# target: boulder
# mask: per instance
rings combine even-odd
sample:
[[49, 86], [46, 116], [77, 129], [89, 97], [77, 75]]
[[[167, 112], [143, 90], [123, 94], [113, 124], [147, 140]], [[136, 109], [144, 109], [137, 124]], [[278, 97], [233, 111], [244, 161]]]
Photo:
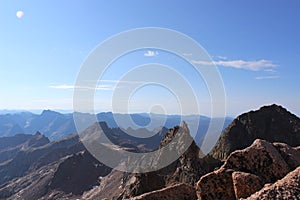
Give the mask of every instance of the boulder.
[[232, 177], [234, 190], [236, 197], [236, 199], [245, 198], [249, 196], [263, 187], [263, 182], [260, 177], [257, 176], [249, 173], [241, 172], [237, 171], [232, 173]]
[[233, 170], [222, 168], [220, 168], [220, 169], [213, 172], [207, 174], [200, 178], [196, 185], [196, 193], [199, 200], [203, 200], [228, 199], [235, 199], [235, 194], [233, 185], [232, 176]]
[[256, 175], [262, 178], [265, 183], [270, 182], [274, 182], [279, 179], [283, 177], [290, 171], [289, 167], [285, 161], [281, 156], [274, 146], [266, 141], [257, 138], [251, 146], [243, 150], [238, 150], [230, 154], [230, 155], [224, 164], [223, 167], [228, 169], [232, 169], [236, 171], [241, 171], [251, 173]]
[[298, 148], [296, 147], [294, 148], [286, 144], [282, 143], [273, 143], [274, 147], [278, 150], [283, 159], [285, 160], [289, 167], [291, 171], [298, 167], [300, 164], [300, 150], [299, 146]]
[[291, 172], [282, 179], [278, 181], [271, 185], [268, 185], [263, 188], [259, 191], [247, 198], [248, 200], [275, 199], [300, 199], [300, 166], [293, 171]]

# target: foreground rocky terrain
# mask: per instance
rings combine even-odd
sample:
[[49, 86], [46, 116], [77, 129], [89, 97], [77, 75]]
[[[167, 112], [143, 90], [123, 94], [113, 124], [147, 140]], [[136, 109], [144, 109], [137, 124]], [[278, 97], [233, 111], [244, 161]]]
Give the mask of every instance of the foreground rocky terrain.
[[[299, 148], [293, 148], [283, 143], [270, 143], [264, 140], [258, 139], [250, 146], [242, 150], [237, 150], [230, 154], [223, 165], [218, 169], [201, 177], [196, 186], [196, 188], [198, 199], [237, 199], [249, 197], [252, 194], [263, 188], [265, 184], [272, 184], [286, 176], [291, 171], [295, 170], [295, 174], [298, 170], [294, 169], [300, 165], [300, 152]], [[300, 180], [298, 176], [298, 180], [295, 180], [296, 184], [294, 190], [300, 187], [299, 182]], [[294, 197], [290, 195], [284, 195], [283, 198], [286, 199]], [[300, 197], [300, 192], [297, 196]]]
[[[11, 142], [0, 142], [1, 149], [0, 154], [0, 199], [133, 199], [137, 200], [160, 199], [276, 199], [300, 199], [300, 119], [279, 105], [264, 106], [259, 110], [246, 113], [236, 118], [222, 134], [217, 144], [210, 154], [200, 159], [201, 151], [194, 141], [186, 152], [170, 165], [157, 171], [140, 174], [132, 174], [113, 170], [99, 162], [85, 150], [77, 135], [72, 135], [57, 141], [51, 142], [39, 133], [33, 136], [21, 135], [2, 140]], [[116, 132], [106, 127], [112, 139], [122, 148], [129, 148], [136, 152], [160, 148], [168, 144], [177, 134], [181, 133], [179, 143], [187, 138], [191, 138], [189, 129], [184, 121], [181, 126], [177, 126], [162, 134], [162, 139], [155, 139], [155, 144], [126, 140], [119, 141], [120, 129]], [[156, 163], [165, 157], [157, 156]], [[172, 147], [176, 150], [180, 149], [182, 145]]]

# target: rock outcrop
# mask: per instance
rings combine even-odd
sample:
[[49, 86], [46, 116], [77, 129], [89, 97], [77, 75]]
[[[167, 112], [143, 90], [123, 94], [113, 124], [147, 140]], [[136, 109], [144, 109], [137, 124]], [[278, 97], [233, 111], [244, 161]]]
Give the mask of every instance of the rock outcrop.
[[259, 138], [265, 140], [269, 142], [282, 142], [294, 147], [300, 145], [300, 120], [299, 118], [282, 107], [274, 104], [275, 105], [265, 106], [256, 111], [252, 111], [241, 115], [236, 118], [224, 131], [221, 136], [216, 145], [210, 154], [216, 159], [225, 160], [229, 155], [232, 152], [239, 149], [243, 149], [251, 145], [255, 139]]
[[238, 150], [230, 154], [225, 163], [223, 167], [227, 169], [232, 169], [236, 171], [242, 171], [254, 174], [262, 178], [266, 182], [273, 182], [283, 177], [290, 171], [288, 166], [284, 159], [282, 158], [280, 154], [273, 145], [263, 140], [257, 139], [251, 146], [243, 150]]
[[257, 191], [261, 188], [263, 187], [263, 182], [261, 178], [260, 177], [250, 173], [240, 172], [241, 171], [236, 171], [232, 173], [232, 178], [234, 191], [236, 199], [247, 197]]
[[232, 175], [233, 171], [234, 170], [222, 168], [220, 169], [203, 176], [199, 181], [196, 186], [197, 196], [199, 200], [228, 199], [235, 199], [235, 195], [233, 185]]
[[285, 144], [279, 143], [275, 143], [271, 144], [264, 140], [257, 139], [251, 146], [243, 150], [237, 150], [231, 153], [221, 168], [213, 172], [207, 174], [200, 178], [199, 182], [197, 183], [196, 188], [198, 199], [233, 199], [246, 198], [263, 187], [267, 183], [273, 183], [287, 175], [290, 171], [292, 169], [299, 166], [299, 148], [293, 148]]
[[294, 170], [294, 171], [290, 172], [287, 176], [271, 185], [270, 184], [264, 187], [259, 191], [253, 194], [249, 197], [246, 199], [251, 200], [272, 199], [288, 199], [295, 200], [300, 199], [300, 167], [299, 167]]
[[273, 143], [274, 147], [278, 150], [283, 159], [285, 160], [288, 165], [290, 169], [290, 171], [294, 170], [296, 167], [300, 165], [300, 146], [294, 148], [286, 144], [282, 143]]
[[[205, 172], [201, 168], [200, 160], [199, 156], [200, 150], [193, 140], [188, 149], [178, 159], [168, 166], [157, 171], [140, 174], [128, 174], [124, 181], [125, 184], [123, 193], [119, 198], [124, 199], [133, 197], [149, 192], [161, 189], [170, 185], [181, 183], [185, 183], [193, 186]], [[183, 122], [181, 127], [177, 126], [169, 131], [161, 142], [160, 147], [161, 148], [165, 146], [180, 132], [180, 137], [178, 145], [173, 148], [180, 148], [184, 145], [180, 145], [179, 143], [187, 140], [187, 137], [192, 140], [189, 130], [185, 122]], [[157, 160], [158, 164], [160, 160], [165, 158], [161, 155]]]

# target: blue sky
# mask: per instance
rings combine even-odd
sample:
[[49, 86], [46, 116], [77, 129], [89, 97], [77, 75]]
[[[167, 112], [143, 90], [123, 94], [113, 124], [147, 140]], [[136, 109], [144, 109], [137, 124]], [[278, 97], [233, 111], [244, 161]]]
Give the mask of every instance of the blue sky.
[[[31, 1], [11, 0], [0, 2], [0, 79], [1, 89], [0, 109], [72, 109], [73, 87], [81, 65], [93, 49], [100, 43], [111, 36], [130, 29], [146, 27], [161, 27], [175, 30], [184, 33], [202, 45], [218, 66], [223, 79], [227, 98], [227, 114], [233, 116], [266, 104], [277, 103], [282, 105], [299, 116], [300, 112], [299, 74], [300, 38], [300, 28], [299, 24], [300, 14], [300, 1], [296, 0], [237, 1], [218, 1], [214, 0], [206, 1], [161, 1], [157, 0], [147, 1], [73, 1]], [[144, 63], [155, 62], [174, 66], [178, 69], [189, 65], [179, 58], [164, 52], [150, 49], [146, 49], [123, 57], [114, 63], [103, 79], [109, 80], [96, 94], [98, 110], [105, 111], [111, 110], [110, 103], [115, 82], [130, 68]], [[170, 113], [176, 113], [176, 98], [162, 88], [151, 86], [136, 93], [131, 104], [132, 112], [149, 112], [149, 104], [153, 105], [157, 104], [174, 105], [168, 108]], [[182, 70], [198, 93], [198, 97], [202, 99], [203, 114], [210, 112], [205, 108], [209, 101], [209, 96], [204, 86], [193, 80], [193, 72], [188, 70]], [[20, 19], [16, 15], [17, 11], [21, 11], [25, 14]]]

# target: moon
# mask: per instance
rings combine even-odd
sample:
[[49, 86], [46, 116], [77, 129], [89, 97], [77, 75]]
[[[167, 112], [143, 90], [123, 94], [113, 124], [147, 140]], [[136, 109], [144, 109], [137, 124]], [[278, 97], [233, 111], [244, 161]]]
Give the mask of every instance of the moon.
[[16, 14], [17, 18], [21, 19], [22, 17], [23, 19], [24, 13], [23, 11], [22, 11], [17, 11]]

